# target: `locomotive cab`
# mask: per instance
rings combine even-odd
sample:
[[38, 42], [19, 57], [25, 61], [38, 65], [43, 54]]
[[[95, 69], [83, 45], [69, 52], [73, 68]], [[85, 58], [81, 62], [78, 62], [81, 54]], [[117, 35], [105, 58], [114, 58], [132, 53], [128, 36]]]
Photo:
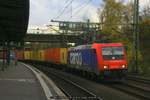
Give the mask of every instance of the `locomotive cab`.
[[[93, 46], [94, 49], [95, 47], [97, 55], [98, 65], [97, 64], [100, 74], [104, 74], [104, 76], [124, 76], [127, 71], [127, 67], [126, 54], [125, 49], [123, 45], [124, 44], [118, 43], [104, 43], [102, 44], [94, 43]], [[115, 75], [112, 75], [113, 74]]]
[[124, 47], [120, 46], [117, 47], [113, 46], [111, 47], [102, 47], [101, 50], [101, 54], [102, 62], [104, 67], [102, 68], [105, 70], [110, 69], [108, 70], [113, 70], [118, 69], [116, 70], [121, 69], [126, 69], [127, 67], [126, 62], [125, 58], [126, 60], [125, 56]]

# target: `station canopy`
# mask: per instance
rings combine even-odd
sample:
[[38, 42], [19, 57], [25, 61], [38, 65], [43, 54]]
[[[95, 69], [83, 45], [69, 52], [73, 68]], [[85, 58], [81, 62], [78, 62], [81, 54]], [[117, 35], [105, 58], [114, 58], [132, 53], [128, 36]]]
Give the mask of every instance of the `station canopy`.
[[22, 40], [26, 33], [28, 25], [29, 13], [29, 0], [0, 0], [0, 39], [1, 43], [3, 41], [13, 41], [17, 42]]

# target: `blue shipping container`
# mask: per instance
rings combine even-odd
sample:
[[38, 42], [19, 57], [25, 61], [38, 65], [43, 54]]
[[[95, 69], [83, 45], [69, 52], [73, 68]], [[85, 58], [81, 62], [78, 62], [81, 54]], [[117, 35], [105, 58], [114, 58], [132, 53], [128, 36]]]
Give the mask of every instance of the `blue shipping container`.
[[86, 69], [97, 70], [97, 58], [95, 49], [81, 49], [79, 50], [74, 50], [70, 51], [68, 57], [69, 55], [68, 59], [69, 57], [68, 61], [69, 59], [69, 64], [76, 66], [74, 67], [76, 68], [80, 68], [81, 66], [83, 70], [84, 67], [86, 71]]
[[97, 69], [97, 58], [95, 49], [83, 49], [82, 52], [82, 65], [85, 66], [89, 67], [91, 69]]

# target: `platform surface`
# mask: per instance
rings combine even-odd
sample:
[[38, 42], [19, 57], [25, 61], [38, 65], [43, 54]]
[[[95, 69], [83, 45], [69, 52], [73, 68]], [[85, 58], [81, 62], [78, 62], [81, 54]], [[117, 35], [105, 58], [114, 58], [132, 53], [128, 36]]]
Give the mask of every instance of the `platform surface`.
[[[11, 65], [4, 70], [5, 71], [0, 71], [0, 100], [47, 100], [47, 99], [41, 86], [40, 83], [35, 76], [32, 71], [23, 65], [24, 64], [19, 63], [17, 66]], [[0, 67], [2, 66], [2, 62], [0, 62]]]

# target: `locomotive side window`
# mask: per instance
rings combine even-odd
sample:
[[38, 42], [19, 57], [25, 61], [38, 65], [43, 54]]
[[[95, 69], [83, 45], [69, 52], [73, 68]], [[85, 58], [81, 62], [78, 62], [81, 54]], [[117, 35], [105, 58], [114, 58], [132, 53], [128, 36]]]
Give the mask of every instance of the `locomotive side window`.
[[103, 48], [102, 49], [102, 55], [104, 60], [119, 60], [123, 59], [124, 52], [123, 51], [123, 47], [105, 47]]

